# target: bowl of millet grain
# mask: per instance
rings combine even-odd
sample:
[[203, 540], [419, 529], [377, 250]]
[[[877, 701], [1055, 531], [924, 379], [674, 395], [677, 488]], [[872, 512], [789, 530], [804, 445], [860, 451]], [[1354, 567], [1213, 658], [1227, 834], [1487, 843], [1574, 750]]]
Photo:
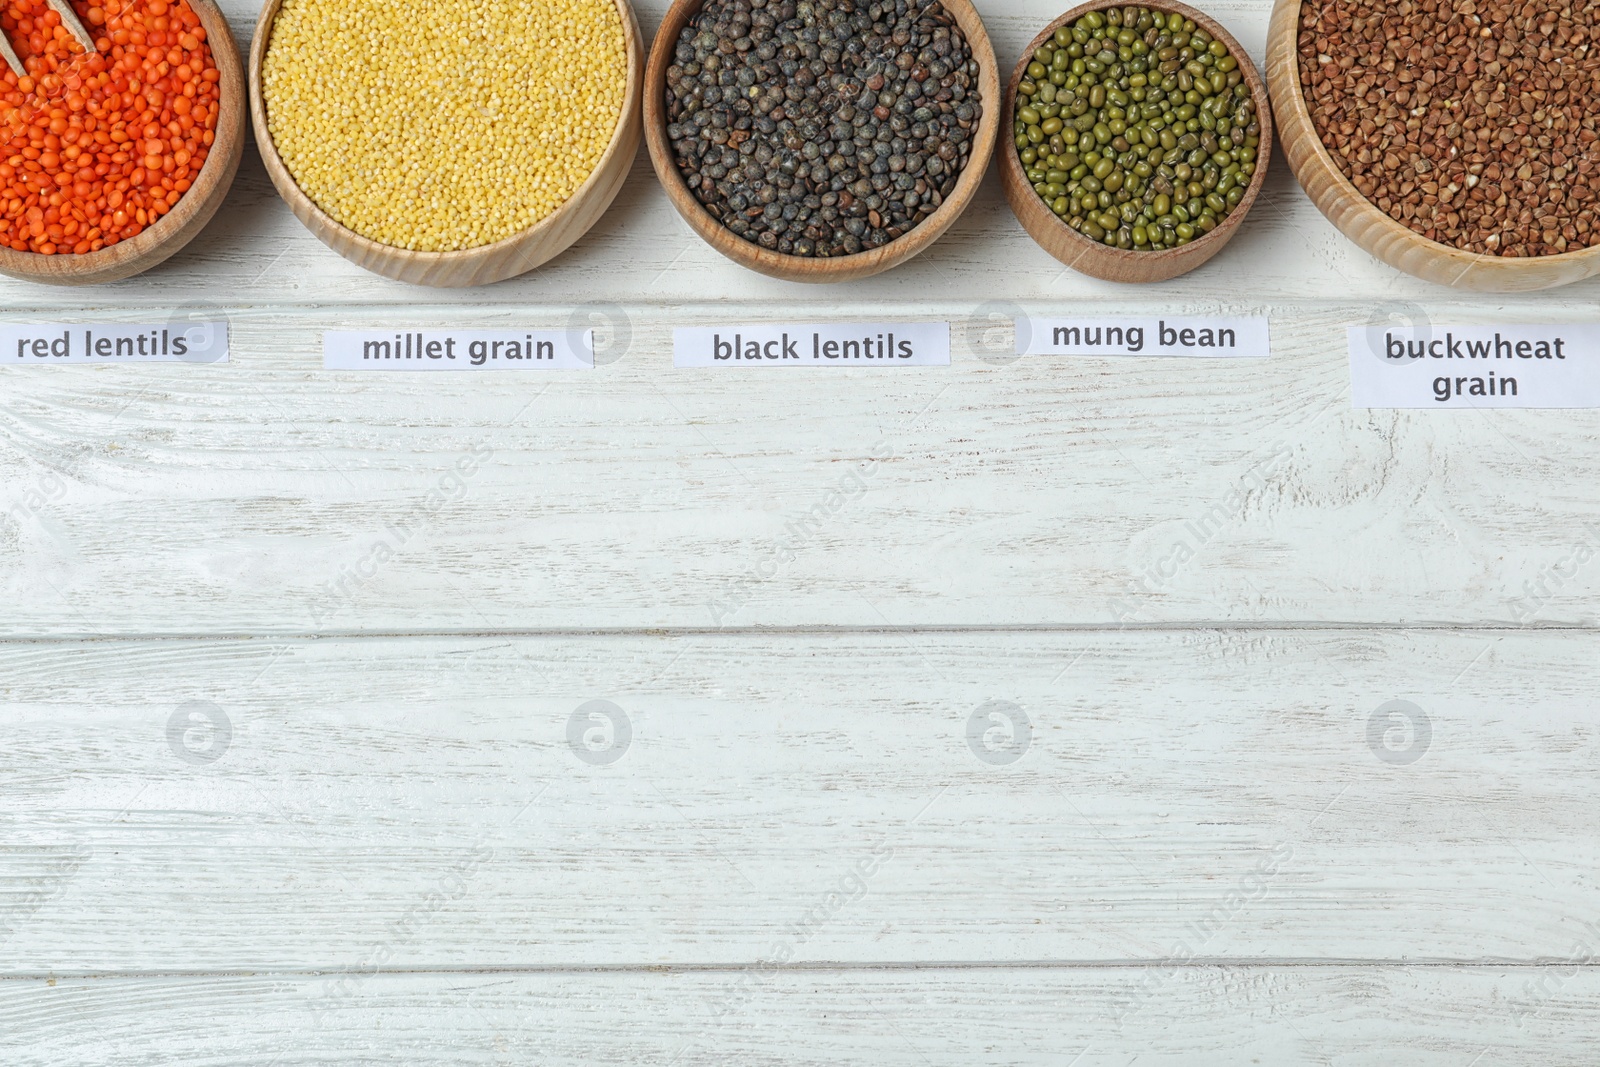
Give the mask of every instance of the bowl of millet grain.
[[627, 0], [492, 0], [468, 5], [452, 0], [270, 0], [260, 16], [250, 60], [251, 107], [258, 145], [276, 189], [303, 223], [330, 248], [368, 270], [401, 281], [444, 288], [489, 284], [533, 270], [570, 247], [596, 224], [619, 193], [639, 147], [644, 48], [637, 20]]
[[1268, 80], [1283, 150], [1297, 178], [1316, 206], [1351, 240], [1381, 261], [1432, 283], [1481, 292], [1529, 292], [1573, 283], [1600, 273], [1600, 88], [1600, 2], [1566, 3], [1553, 0], [1277, 0], [1269, 35]]

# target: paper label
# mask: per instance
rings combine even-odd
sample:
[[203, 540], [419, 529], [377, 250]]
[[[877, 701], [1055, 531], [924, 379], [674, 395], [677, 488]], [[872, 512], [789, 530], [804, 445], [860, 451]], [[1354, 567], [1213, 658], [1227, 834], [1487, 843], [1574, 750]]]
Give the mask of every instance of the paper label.
[[1348, 332], [1353, 407], [1360, 408], [1435, 409], [1448, 408], [1523, 408], [1568, 409], [1600, 407], [1600, 325], [1568, 325], [1560, 326], [1489, 326], [1353, 327]]
[[1031, 317], [1017, 322], [1017, 355], [1061, 355], [1217, 358], [1269, 358], [1271, 353], [1269, 319], [1262, 317], [1105, 318], [1101, 317], [1061, 318]]
[[594, 365], [593, 330], [551, 331], [513, 330], [405, 330], [397, 331], [330, 331], [323, 334], [324, 369], [350, 371], [455, 371], [569, 369], [591, 369]]
[[225, 321], [183, 321], [163, 326], [102, 324], [90, 325], [0, 325], [0, 365], [95, 365], [129, 363], [178, 363], [209, 364], [229, 362], [228, 325]]
[[818, 325], [736, 325], [674, 330], [676, 368], [739, 367], [909, 367], [950, 366], [951, 358], [949, 322], [932, 323], [873, 323]]

